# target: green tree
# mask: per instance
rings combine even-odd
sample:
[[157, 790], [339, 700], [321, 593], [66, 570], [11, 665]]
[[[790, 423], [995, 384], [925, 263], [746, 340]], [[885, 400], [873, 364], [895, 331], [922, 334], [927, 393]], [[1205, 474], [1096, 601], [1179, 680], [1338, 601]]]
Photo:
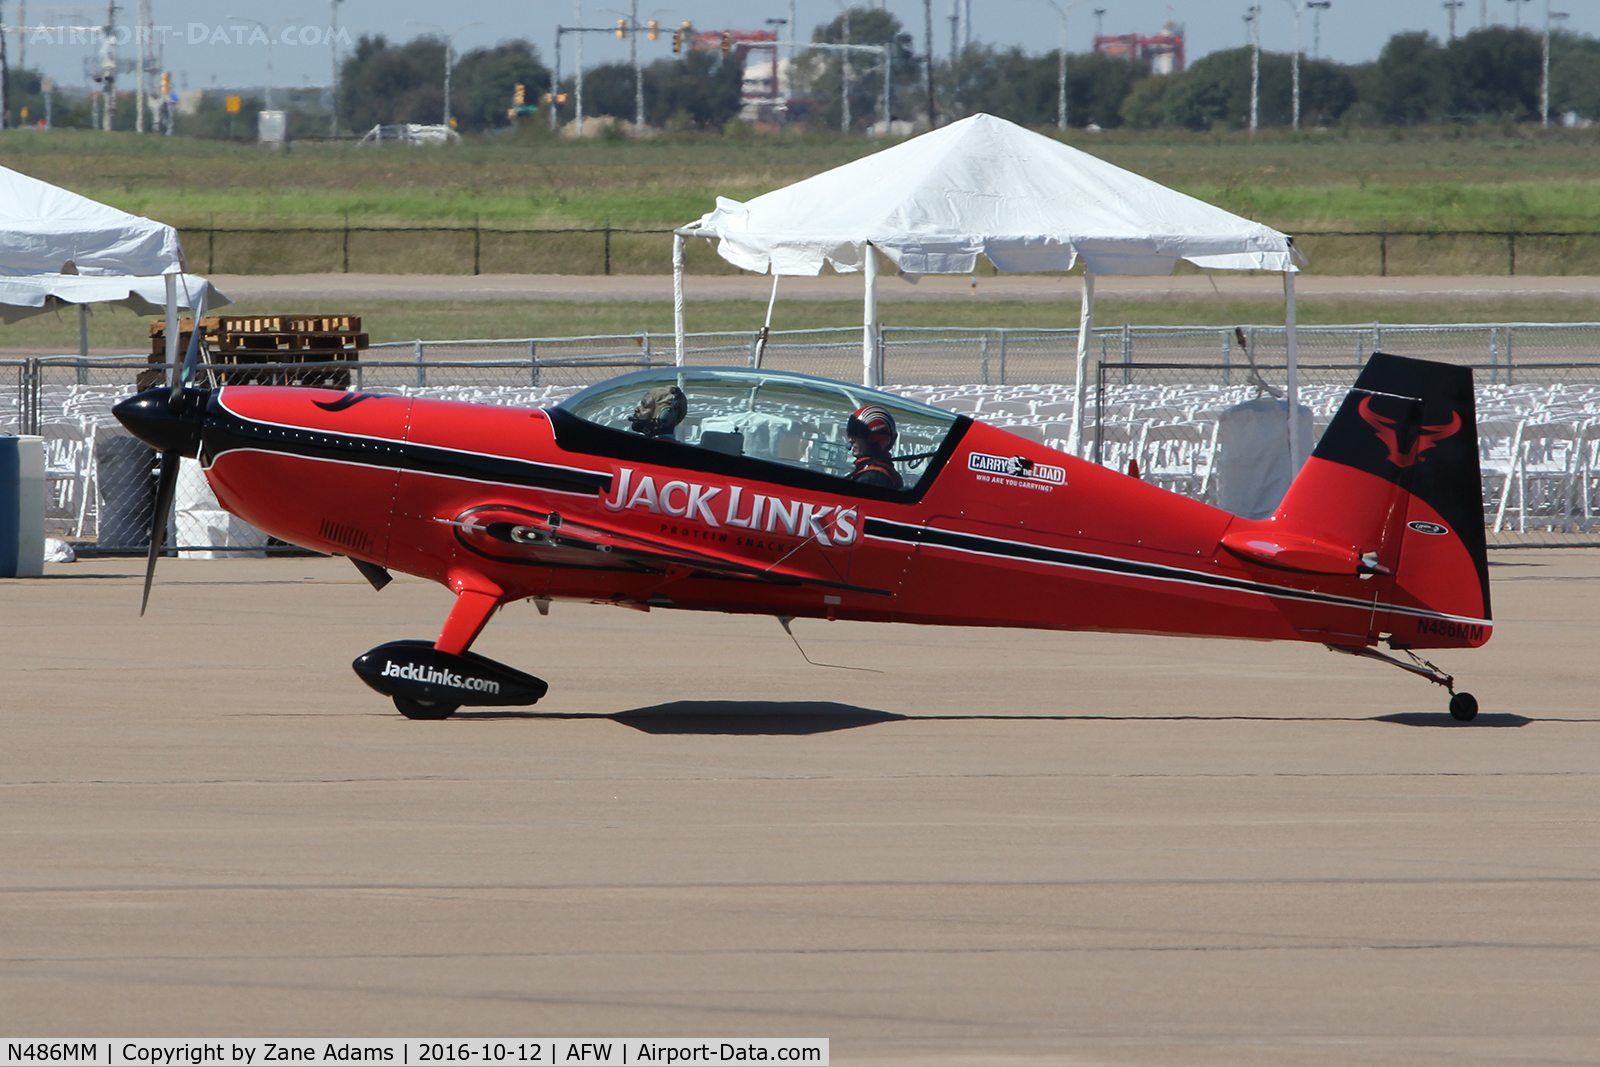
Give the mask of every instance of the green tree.
[[1359, 94], [1367, 120], [1382, 124], [1407, 125], [1437, 121], [1451, 110], [1452, 102], [1451, 65], [1440, 43], [1428, 33], [1419, 31], [1396, 34], [1389, 39], [1363, 80]]
[[1529, 121], [1538, 118], [1542, 64], [1542, 44], [1540, 36], [1529, 31], [1496, 26], [1474, 31], [1450, 43], [1445, 52], [1451, 76], [1451, 109], [1455, 117], [1485, 120]]
[[443, 115], [443, 68], [446, 44], [434, 37], [419, 37], [401, 46], [391, 46], [382, 35], [371, 37], [363, 35], [341, 67], [339, 105], [341, 124], [349, 130], [364, 131], [375, 125], [402, 123], [440, 123]]
[[1600, 119], [1600, 40], [1567, 33], [1553, 34], [1551, 44], [1550, 102], [1552, 117], [1571, 111], [1588, 120]]
[[[1250, 113], [1251, 85], [1251, 49], [1246, 47], [1211, 53], [1190, 67], [1168, 93], [1164, 125], [1199, 130], [1247, 127]], [[1258, 93], [1258, 124], [1262, 126], [1289, 125], [1292, 95], [1290, 57], [1263, 52], [1260, 57], [1260, 75]]]
[[[716, 130], [738, 115], [742, 107], [743, 61], [737, 51], [725, 56], [718, 51], [692, 51], [677, 59], [660, 59], [642, 68], [646, 123], [662, 129], [669, 126]], [[608, 115], [631, 124], [635, 115], [635, 76], [632, 66], [618, 62], [584, 70], [584, 108], [586, 116]], [[576, 115], [576, 80], [570, 77], [561, 84], [569, 100], [560, 112], [564, 122]]]
[[[1138, 84], [1150, 80], [1149, 64], [1144, 61], [1097, 53], [1068, 56], [1068, 115], [1070, 126], [1081, 127], [1094, 124], [1102, 128], [1114, 128], [1123, 125], [1122, 106]], [[1049, 113], [1050, 120], [1054, 121], [1056, 108], [1054, 102], [1060, 94], [1057, 87]], [[1052, 66], [1057, 62], [1058, 52], [1047, 56]], [[1054, 88], [1059, 82], [1057, 77], [1051, 84]]]
[[664, 128], [676, 118], [680, 122], [685, 118], [698, 129], [720, 129], [739, 114], [742, 104], [744, 63], [737, 51], [725, 56], [718, 52], [699, 51], [686, 54], [681, 60], [661, 59], [646, 68], [647, 120], [651, 125]]
[[543, 109], [542, 96], [550, 89], [551, 73], [539, 59], [537, 52], [529, 42], [519, 39], [501, 43], [492, 48], [475, 49], [460, 57], [452, 70], [452, 113], [463, 131], [481, 131], [511, 124], [506, 112], [512, 105], [514, 89], [517, 84], [524, 84], [527, 104], [537, 104]]
[[1182, 79], [1183, 74], [1169, 74], [1149, 77], [1135, 84], [1118, 109], [1126, 124], [1136, 129], [1152, 129], [1165, 125], [1168, 103], [1172, 92]]

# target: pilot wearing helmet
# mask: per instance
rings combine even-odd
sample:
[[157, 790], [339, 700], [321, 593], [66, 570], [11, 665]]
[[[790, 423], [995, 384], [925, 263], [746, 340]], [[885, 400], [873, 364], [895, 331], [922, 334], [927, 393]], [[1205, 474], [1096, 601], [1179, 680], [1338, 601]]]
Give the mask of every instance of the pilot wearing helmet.
[[903, 488], [903, 481], [893, 462], [892, 453], [897, 437], [894, 419], [888, 411], [876, 404], [868, 404], [857, 410], [850, 418], [847, 425], [848, 440], [854, 459], [854, 468], [848, 479], [866, 485], [897, 490]]
[[675, 429], [686, 415], [687, 403], [684, 393], [676, 386], [662, 386], [651, 389], [641, 398], [629, 420], [631, 429], [647, 437], [674, 439]]

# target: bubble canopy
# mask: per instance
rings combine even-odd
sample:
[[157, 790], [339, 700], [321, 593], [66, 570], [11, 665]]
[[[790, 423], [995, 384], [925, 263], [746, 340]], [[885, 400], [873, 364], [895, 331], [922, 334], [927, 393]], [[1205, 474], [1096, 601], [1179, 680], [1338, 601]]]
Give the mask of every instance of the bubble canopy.
[[559, 405], [556, 409], [591, 424], [644, 439], [635, 433], [633, 417], [641, 399], [653, 390], [676, 386], [686, 397], [686, 413], [664, 446], [675, 444], [846, 480], [855, 468], [845, 428], [852, 413], [869, 403], [884, 407], [895, 419], [897, 435], [892, 457], [909, 491], [937, 468], [959, 417], [950, 412], [878, 390], [795, 373], [718, 367], [666, 367], [621, 376], [585, 389]]

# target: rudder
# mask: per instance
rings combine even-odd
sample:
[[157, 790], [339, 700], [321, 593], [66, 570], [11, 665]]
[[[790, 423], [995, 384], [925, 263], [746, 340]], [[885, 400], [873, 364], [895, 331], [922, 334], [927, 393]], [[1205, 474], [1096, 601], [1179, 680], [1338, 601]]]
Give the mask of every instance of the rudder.
[[1471, 368], [1374, 352], [1273, 519], [1276, 524], [1317, 537], [1348, 543], [1394, 578], [1388, 619], [1379, 621], [1397, 647], [1476, 646], [1489, 639], [1490, 602], [1473, 386]]

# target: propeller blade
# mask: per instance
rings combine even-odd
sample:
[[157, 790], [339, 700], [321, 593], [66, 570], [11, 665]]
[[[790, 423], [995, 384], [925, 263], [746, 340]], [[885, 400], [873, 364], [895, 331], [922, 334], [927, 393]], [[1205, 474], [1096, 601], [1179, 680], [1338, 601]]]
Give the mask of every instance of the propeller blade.
[[176, 409], [181, 411], [183, 394], [193, 379], [193, 372], [198, 360], [201, 335], [203, 331], [201, 321], [207, 310], [209, 283], [201, 288], [193, 310], [194, 315], [191, 335], [183, 364], [173, 384], [171, 399]]
[[167, 516], [172, 506], [182, 453], [176, 450], [162, 451], [149, 547], [140, 616], [145, 614], [153, 581], [157, 559], [165, 541]]

